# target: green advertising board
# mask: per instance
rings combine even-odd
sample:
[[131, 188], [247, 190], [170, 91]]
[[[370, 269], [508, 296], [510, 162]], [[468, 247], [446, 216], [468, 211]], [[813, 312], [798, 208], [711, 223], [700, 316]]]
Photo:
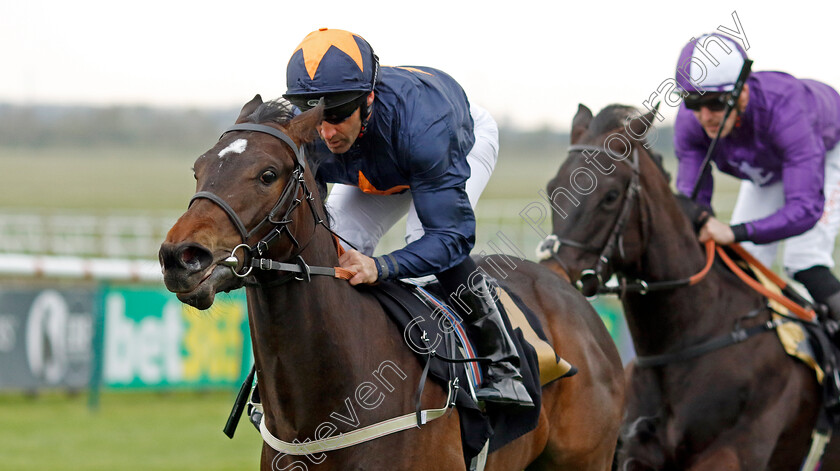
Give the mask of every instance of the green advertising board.
[[[0, 291], [0, 389], [37, 389], [47, 387], [82, 388], [90, 384], [94, 391], [101, 387], [122, 389], [139, 388], [202, 388], [213, 387], [238, 388], [253, 363], [245, 290], [219, 294], [210, 310], [200, 311], [183, 304], [172, 294], [159, 285], [86, 285], [57, 287], [52, 285], [18, 286]], [[614, 340], [625, 364], [633, 358], [633, 349], [620, 304], [615, 298], [601, 297], [591, 301]]]
[[101, 301], [104, 323], [102, 334], [102, 385], [112, 388], [172, 387], [198, 387], [239, 385], [251, 366], [252, 356], [245, 295], [242, 291], [219, 295], [212, 308], [206, 311], [199, 311], [182, 303], [171, 293], [162, 288], [129, 286], [104, 286], [101, 293]]
[[[100, 294], [102, 321], [98, 338], [101, 378], [100, 385], [110, 388], [180, 388], [237, 387], [249, 371], [253, 361], [245, 295], [243, 290], [218, 296], [210, 310], [200, 311], [181, 303], [173, 294], [158, 286], [126, 285], [103, 285]], [[620, 305], [614, 298], [598, 298], [592, 302], [613, 338], [625, 363], [633, 358], [633, 350]]]

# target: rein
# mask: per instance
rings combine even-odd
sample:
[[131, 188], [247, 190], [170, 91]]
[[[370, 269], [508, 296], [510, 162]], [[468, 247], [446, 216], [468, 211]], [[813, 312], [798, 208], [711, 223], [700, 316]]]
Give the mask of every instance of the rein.
[[[709, 271], [714, 259], [714, 242], [705, 244], [706, 264], [702, 270], [689, 278], [674, 280], [651, 282], [639, 280], [629, 283], [624, 278], [618, 287], [609, 287], [604, 284], [603, 275], [616, 249], [622, 254], [623, 248], [622, 235], [629, 219], [633, 204], [641, 195], [640, 168], [638, 150], [633, 148], [631, 166], [633, 174], [625, 191], [626, 197], [608, 237], [602, 247], [596, 247], [572, 240], [561, 238], [554, 234], [548, 236], [537, 249], [538, 258], [553, 258], [565, 269], [565, 264], [556, 256], [562, 245], [593, 253], [598, 253], [598, 260], [594, 268], [583, 270], [576, 286], [585, 296], [590, 297], [599, 294], [615, 294], [622, 295], [629, 292], [644, 294], [654, 291], [664, 290], [693, 285], [701, 281]], [[568, 153], [580, 152], [587, 156], [603, 152], [611, 156], [611, 151], [604, 147], [587, 145], [573, 145], [568, 148]]]
[[[637, 367], [653, 367], [686, 360], [703, 355], [709, 352], [742, 342], [755, 335], [774, 330], [789, 320], [779, 318], [748, 328], [737, 328], [728, 334], [713, 338], [703, 343], [691, 346], [677, 352], [655, 355], [637, 357], [635, 361]], [[731, 258], [721, 246], [715, 246], [714, 241], [706, 242], [707, 252], [711, 249], [713, 255], [716, 248], [717, 254], [737, 277], [752, 289], [768, 299], [778, 302], [796, 316], [799, 320], [812, 323], [816, 321], [816, 315], [813, 309], [807, 309], [801, 306], [788, 297], [772, 291], [767, 288], [750, 276], [739, 266]], [[728, 246], [748, 263], [762, 273], [773, 283], [790, 296], [802, 300], [783, 280], [736, 243]], [[751, 317], [758, 313], [754, 311], [746, 317]]]
[[802, 298], [797, 295], [793, 295], [792, 289], [788, 289], [788, 284], [738, 244], [735, 243], [728, 246], [752, 266], [756, 268], [784, 292], [787, 296], [768, 290], [763, 285], [747, 274], [738, 266], [720, 246], [717, 247], [718, 254], [724, 262], [741, 280], [755, 291], [768, 298], [781, 304], [800, 319], [810, 322], [815, 322], [817, 317], [814, 309], [806, 309], [795, 302], [789, 297], [797, 297], [801, 302]]
[[[705, 242], [706, 263], [703, 268], [695, 274], [687, 278], [672, 280], [649, 282], [637, 279], [630, 283], [627, 282], [626, 278], [622, 278], [618, 286], [609, 286], [600, 283], [595, 294], [611, 294], [622, 295], [632, 292], [642, 294], [646, 294], [650, 292], [680, 288], [686, 286], [692, 286], [698, 283], [708, 274], [714, 261], [715, 253], [714, 241]], [[543, 240], [537, 250], [537, 257], [543, 260], [551, 257], [563, 265], [557, 254], [562, 243], [556, 235], [552, 234]], [[576, 283], [579, 290], [584, 284], [580, 280]], [[562, 244], [572, 246], [566, 242]]]
[[[313, 204], [314, 196], [305, 183], [304, 174], [306, 162], [303, 146], [298, 147], [291, 138], [280, 130], [273, 127], [259, 124], [237, 124], [227, 129], [222, 135], [234, 131], [248, 131], [265, 133], [277, 138], [292, 148], [296, 158], [295, 167], [278, 200], [266, 216], [255, 227], [248, 231], [239, 216], [227, 202], [215, 193], [205, 191], [197, 192], [190, 201], [190, 206], [196, 199], [207, 199], [219, 206], [227, 215], [241, 236], [242, 243], [233, 248], [230, 256], [217, 264], [228, 267], [236, 277], [245, 278], [255, 269], [286, 272], [290, 275], [265, 283], [256, 283], [265, 288], [282, 284], [293, 279], [310, 282], [313, 275], [321, 275], [348, 280], [356, 273], [340, 267], [309, 266], [300, 254], [312, 239], [312, 236], [302, 248], [289, 229], [292, 213], [305, 202], [310, 207], [314, 220], [313, 234], [320, 224], [337, 239], [345, 240], [329, 228], [318, 214]], [[278, 452], [290, 455], [307, 455], [349, 447], [387, 435], [420, 426], [443, 416], [455, 406], [455, 395], [459, 387], [457, 378], [450, 381], [445, 404], [439, 409], [421, 409], [420, 400], [430, 364], [428, 360], [421, 377], [416, 399], [416, 411], [359, 429], [323, 439], [287, 442], [275, 437], [265, 424], [265, 415], [261, 404], [252, 404], [260, 415], [258, 428], [265, 443]], [[257, 386], [251, 384], [254, 379], [254, 366], [252, 372], [246, 377], [223, 432], [232, 438], [247, 398], [247, 391]], [[294, 263], [276, 261], [266, 257], [271, 247], [285, 233], [297, 250], [290, 258]], [[247, 241], [265, 224], [274, 224], [274, 229], [252, 246]], [[248, 269], [241, 273], [236, 270], [240, 263], [235, 253], [242, 248], [247, 258], [241, 265]], [[477, 359], [450, 359], [437, 355], [441, 360], [453, 362], [472, 361]], [[277, 215], [284, 206], [286, 211], [278, 220]]]
[[[769, 290], [744, 272], [728, 255], [725, 251], [712, 240], [705, 242], [706, 263], [701, 270], [688, 278], [651, 282], [636, 280], [630, 283], [623, 277], [617, 287], [604, 286], [603, 274], [616, 248], [621, 249], [621, 236], [628, 221], [632, 205], [641, 193], [640, 170], [637, 151], [634, 147], [631, 165], [633, 174], [626, 190], [626, 197], [608, 237], [603, 246], [598, 247], [559, 237], [554, 233], [545, 238], [537, 249], [537, 255], [542, 259], [551, 258], [558, 261], [565, 270], [565, 265], [557, 254], [563, 245], [599, 255], [595, 267], [583, 271], [576, 285], [585, 296], [600, 294], [617, 294], [622, 296], [628, 293], [646, 294], [655, 291], [669, 290], [694, 285], [703, 280], [712, 267], [716, 253], [732, 271], [747, 285], [767, 298], [778, 302], [803, 321], [814, 322], [816, 318], [815, 310], [803, 308], [789, 298]], [[636, 357], [635, 362], [637, 367], [653, 367], [686, 360], [741, 342], [755, 335], [775, 330], [780, 325], [788, 320], [771, 320], [749, 328], [736, 327], [732, 332], [686, 348], [678, 351], [664, 354]], [[803, 300], [783, 280], [758, 261], [738, 244], [731, 244], [731, 248], [745, 260], [759, 270], [788, 295], [799, 301]], [[569, 153], [580, 152], [587, 156], [602, 152], [611, 155], [610, 151], [604, 147], [584, 145], [569, 146]], [[753, 311], [747, 317], [755, 316], [759, 311]]]

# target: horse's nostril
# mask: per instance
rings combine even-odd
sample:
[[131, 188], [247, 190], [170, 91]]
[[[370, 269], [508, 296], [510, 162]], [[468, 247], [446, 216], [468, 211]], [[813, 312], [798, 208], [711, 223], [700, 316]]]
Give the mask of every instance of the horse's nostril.
[[164, 244], [161, 248], [159, 255], [160, 260], [164, 270], [172, 270], [185, 269], [191, 272], [196, 272], [207, 268], [212, 263], [213, 259], [211, 252], [200, 245], [195, 244], [180, 246], [176, 245]]
[[181, 252], [180, 257], [181, 263], [185, 266], [189, 266], [201, 264], [194, 248], [188, 247]]
[[197, 271], [207, 268], [212, 262], [212, 254], [206, 249], [200, 246], [190, 245], [181, 249], [178, 258], [181, 265], [185, 268], [192, 271]]

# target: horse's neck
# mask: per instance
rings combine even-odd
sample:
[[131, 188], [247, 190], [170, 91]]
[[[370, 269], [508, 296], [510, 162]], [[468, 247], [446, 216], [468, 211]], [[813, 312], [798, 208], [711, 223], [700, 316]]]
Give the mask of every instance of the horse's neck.
[[[262, 398], [277, 432], [286, 437], [296, 436], [301, 429], [306, 429], [327, 419], [332, 411], [348, 414], [342, 407], [334, 406], [325, 412], [319, 407], [327, 398], [319, 397], [325, 390], [337, 398], [339, 405], [344, 398], [354, 397], [354, 388], [370, 378], [371, 369], [365, 371], [353, 360], [356, 355], [371, 352], [376, 336], [384, 336], [379, 330], [380, 322], [370, 322], [371, 311], [379, 308], [344, 280], [333, 279], [327, 276], [313, 276], [311, 282], [294, 280], [273, 288], [249, 288], [248, 299], [252, 325], [251, 330]], [[336, 266], [338, 261], [328, 233], [320, 228], [316, 233], [317, 238], [301, 255], [310, 266]]]
[[[623, 300], [628, 323], [637, 352], [643, 355], [660, 353], [697, 343], [698, 339], [705, 338], [731, 328], [730, 322], [739, 306], [748, 305], [755, 296], [723, 276], [713, 267], [699, 284], [691, 286], [652, 292], [643, 295], [633, 294], [625, 296]], [[649, 237], [640, 262], [635, 265], [633, 275], [649, 283], [686, 279], [701, 271], [706, 262], [705, 252], [698, 242], [696, 236], [687, 220], [678, 209], [675, 201], [660, 199], [654, 204], [649, 197], [646, 202], [649, 221]], [[663, 210], [662, 205], [670, 206]], [[726, 290], [727, 296], [721, 295]]]

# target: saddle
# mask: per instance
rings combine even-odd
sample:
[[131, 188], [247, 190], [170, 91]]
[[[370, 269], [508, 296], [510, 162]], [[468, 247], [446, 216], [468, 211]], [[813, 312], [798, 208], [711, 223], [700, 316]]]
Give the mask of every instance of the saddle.
[[467, 469], [471, 469], [470, 462], [479, 454], [492, 452], [535, 428], [539, 420], [541, 399], [540, 387], [562, 378], [574, 375], [578, 370], [555, 354], [537, 318], [518, 296], [502, 286], [498, 288], [506, 328], [511, 335], [520, 358], [523, 382], [536, 407], [522, 408], [489, 404], [482, 410], [476, 402], [474, 392], [480, 386], [481, 372], [477, 361], [470, 361], [475, 350], [449, 307], [440, 301], [442, 291], [436, 283], [421, 287], [404, 281], [388, 281], [362, 288], [377, 298], [390, 317], [405, 334], [406, 341], [421, 363], [429, 368], [429, 376], [445, 387], [455, 377], [461, 386], [455, 400], [461, 422], [462, 443]]
[[[771, 279], [765, 267], [752, 263], [740, 253], [727, 248], [725, 250], [740, 268], [762, 286], [764, 293], [770, 293], [767, 306], [771, 312], [772, 322], [776, 324], [776, 333], [787, 354], [801, 361], [814, 371], [817, 380], [823, 389], [823, 415], [820, 419], [823, 423], [817, 426], [824, 429], [840, 430], [840, 372], [837, 365], [840, 360], [840, 350], [832, 332], [836, 332], [837, 327], [828, 325], [832, 322], [824, 315], [816, 315], [812, 321], [804, 320], [796, 316], [789, 307], [792, 303], [807, 311], [822, 312], [821, 306], [816, 306], [798, 294], [789, 286], [780, 286], [777, 280]], [[777, 301], [781, 298], [788, 301], [784, 303]]]
[[[840, 374], [837, 368], [840, 357], [837, 341], [839, 327], [828, 319], [822, 306], [816, 306], [799, 294], [737, 244], [729, 247], [719, 247], [719, 254], [732, 272], [768, 299], [768, 307], [771, 312], [771, 319], [763, 331], [776, 330], [777, 336], [788, 355], [800, 360], [812, 369], [823, 388], [824, 413], [820, 419], [822, 423], [817, 426], [823, 430], [840, 429]], [[714, 213], [710, 207], [701, 205], [685, 195], [675, 194], [683, 212], [689, 218], [696, 233]], [[802, 318], [812, 317], [811, 322]], [[744, 277], [749, 277], [755, 281], [751, 282]], [[762, 332], [756, 328], [755, 333]], [[816, 312], [824, 314], [818, 316]]]
[[[475, 390], [480, 387], [482, 374], [479, 364], [483, 359], [475, 357], [474, 350], [456, 314], [432, 292], [441, 292], [437, 284], [421, 286], [402, 281], [384, 281], [376, 285], [361, 285], [357, 287], [377, 299], [390, 318], [400, 329], [407, 344], [424, 368], [416, 394], [417, 426], [426, 422], [425, 417], [420, 405], [426, 378], [430, 377], [450, 392], [450, 404], [458, 408], [463, 452], [467, 470], [482, 469], [487, 454], [496, 450], [536, 428], [540, 416], [541, 387], [562, 378], [574, 375], [577, 369], [556, 355], [549, 343], [538, 319], [517, 295], [504, 287], [497, 288], [504, 321], [519, 355], [523, 383], [534, 402], [534, 407], [514, 407], [488, 403], [482, 409], [475, 399]], [[239, 418], [247, 402], [249, 420], [261, 431], [262, 408], [252, 369], [241, 388], [224, 431], [232, 439]]]

